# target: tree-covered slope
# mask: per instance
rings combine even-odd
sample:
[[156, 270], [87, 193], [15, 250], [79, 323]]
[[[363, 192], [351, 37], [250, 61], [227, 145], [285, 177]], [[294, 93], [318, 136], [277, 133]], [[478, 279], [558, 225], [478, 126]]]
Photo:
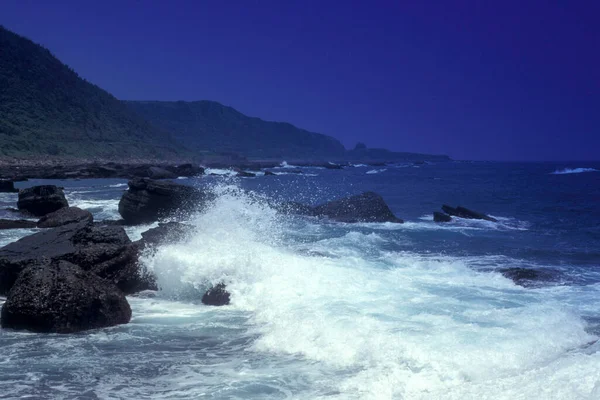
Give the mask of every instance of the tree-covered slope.
[[71, 69], [62, 63], [45, 48], [0, 26], [0, 156], [31, 157], [42, 155], [69, 157], [137, 158], [141, 159], [156, 158], [172, 159], [181, 156], [169, 134], [145, 121], [124, 104], [102, 89], [82, 79]]
[[265, 121], [259, 118], [249, 117], [232, 108], [213, 101], [177, 102], [145, 101], [126, 101], [130, 107], [151, 123], [172, 133], [177, 140], [186, 145], [194, 148], [216, 152], [232, 152], [255, 158], [335, 159], [344, 158], [345, 148], [338, 140], [326, 135], [310, 132], [287, 123]]

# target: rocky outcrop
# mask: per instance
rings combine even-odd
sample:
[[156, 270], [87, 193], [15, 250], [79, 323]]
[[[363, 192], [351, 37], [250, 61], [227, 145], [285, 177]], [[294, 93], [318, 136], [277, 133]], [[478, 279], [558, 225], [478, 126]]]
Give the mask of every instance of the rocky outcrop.
[[221, 306], [230, 304], [230, 293], [226, 291], [226, 284], [220, 283], [215, 286], [207, 291], [203, 296], [201, 300], [203, 304], [214, 306]]
[[52, 228], [79, 222], [84, 221], [93, 222], [93, 216], [89, 211], [83, 210], [77, 207], [66, 207], [46, 215], [37, 222], [37, 228]]
[[341, 222], [353, 223], [360, 222], [387, 222], [402, 223], [403, 221], [395, 216], [383, 199], [379, 194], [372, 192], [364, 192], [364, 193], [333, 201], [314, 207], [312, 211], [313, 215], [320, 217], [325, 217], [329, 219]]
[[173, 179], [178, 178], [176, 174], [170, 171], [163, 168], [152, 166], [154, 167], [149, 167], [147, 172], [147, 176], [152, 179]]
[[449, 215], [467, 219], [474, 219], [485, 220], [493, 222], [497, 222], [496, 219], [485, 214], [470, 210], [464, 207], [459, 206], [455, 208], [447, 205], [443, 205], [442, 209], [445, 213]]
[[0, 230], [17, 229], [28, 229], [36, 227], [36, 222], [34, 221], [20, 219], [22, 220], [0, 219]]
[[500, 273], [507, 278], [512, 280], [516, 284], [525, 287], [537, 287], [543, 284], [558, 280], [559, 276], [558, 271], [527, 268], [519, 267], [510, 267], [508, 268], [504, 268], [499, 270]]
[[129, 190], [124, 193], [119, 203], [119, 213], [126, 222], [130, 224], [134, 224], [151, 223], [179, 212], [184, 212], [194, 208], [207, 199], [206, 195], [198, 189], [168, 181], [159, 181], [143, 178], [129, 181]]
[[138, 264], [138, 247], [130, 241], [122, 227], [118, 226], [98, 226], [85, 221], [50, 229], [28, 236], [0, 248], [0, 294], [6, 294], [10, 289], [22, 271], [29, 266], [39, 264], [41, 260], [48, 259], [54, 261], [64, 260], [78, 265], [83, 269], [117, 285], [124, 293], [131, 293], [143, 290], [156, 288], [153, 279], [145, 274]]
[[17, 206], [19, 210], [24, 211], [36, 216], [42, 216], [58, 210], [65, 207], [68, 207], [68, 203], [65, 197], [63, 190], [54, 185], [42, 185], [20, 190], [19, 193]]
[[131, 317], [131, 309], [123, 293], [116, 286], [92, 273], [85, 271], [78, 266], [65, 261], [55, 262], [30, 266], [23, 271], [9, 292], [1, 313], [1, 324], [3, 328], [20, 329], [46, 333], [70, 333], [128, 323]]
[[435, 211], [434, 212], [433, 214], [434, 222], [448, 222], [452, 221], [452, 217], [450, 215]]
[[10, 180], [0, 180], [0, 193], [14, 193], [18, 192], [18, 189], [15, 189], [14, 184], [14, 182]]
[[174, 243], [184, 240], [189, 233], [193, 230], [193, 226], [175, 222], [170, 222], [166, 223], [159, 223], [158, 227], [150, 229], [142, 233], [142, 238], [137, 243], [140, 248], [153, 247], [163, 244]]

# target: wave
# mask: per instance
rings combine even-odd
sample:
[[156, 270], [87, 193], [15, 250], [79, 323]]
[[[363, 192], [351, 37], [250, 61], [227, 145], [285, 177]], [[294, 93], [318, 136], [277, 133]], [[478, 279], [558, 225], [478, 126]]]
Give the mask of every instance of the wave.
[[117, 183], [119, 184], [115, 184], [109, 185], [110, 188], [114, 188], [127, 187], [127, 183]]
[[566, 168], [561, 170], [557, 170], [551, 173], [551, 174], [556, 175], [571, 174], [575, 174], [589, 172], [596, 172], [600, 171], [594, 168]]
[[376, 169], [367, 171], [366, 174], [374, 174], [381, 173], [387, 170], [387, 169], [383, 168], [385, 169]]
[[423, 399], [458, 398], [493, 398], [537, 397], [541, 391], [552, 393], [555, 399], [572, 398], [572, 393], [592, 393], [594, 382], [586, 378], [599, 374], [600, 352], [589, 354], [575, 351], [596, 338], [586, 332], [586, 323], [560, 301], [556, 290], [525, 290], [498, 274], [479, 272], [471, 268], [466, 260], [456, 257], [425, 257], [410, 253], [386, 250], [387, 239], [381, 234], [354, 232], [350, 225], [340, 235], [339, 230], [296, 224], [294, 220], [276, 213], [261, 197], [232, 186], [221, 185], [213, 188], [219, 197], [202, 213], [194, 214], [189, 221], [195, 227], [192, 235], [181, 243], [161, 247], [153, 254], [143, 256], [143, 263], [156, 274], [163, 299], [197, 299], [208, 286], [224, 281], [231, 293], [232, 306], [217, 310], [205, 308], [225, 319], [237, 317], [248, 341], [243, 354], [258, 356], [260, 371], [291, 370], [299, 374], [302, 390], [298, 398], [400, 398]]

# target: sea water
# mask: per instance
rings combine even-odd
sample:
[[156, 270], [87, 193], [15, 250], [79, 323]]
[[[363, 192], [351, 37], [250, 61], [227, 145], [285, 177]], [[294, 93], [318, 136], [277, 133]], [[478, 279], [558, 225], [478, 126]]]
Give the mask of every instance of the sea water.
[[[177, 399], [600, 399], [600, 206], [600, 173], [598, 164], [564, 164], [442, 163], [377, 167], [359, 166], [342, 170], [304, 169], [306, 173], [238, 179], [225, 175], [178, 181], [213, 191], [217, 197], [208, 207], [185, 218], [195, 228], [186, 239], [143, 254], [142, 264], [156, 275], [161, 290], [128, 297], [134, 316], [128, 325], [70, 335], [44, 335], [0, 329], [0, 398]], [[316, 203], [368, 190], [379, 192], [404, 224], [346, 224], [279, 214], [268, 205], [275, 199]], [[126, 186], [123, 180], [51, 181], [64, 187], [70, 204], [91, 210], [97, 220], [118, 218], [117, 203]], [[493, 215], [499, 223], [457, 219], [447, 224], [434, 224], [431, 213], [443, 204], [461, 205]], [[499, 272], [512, 266], [550, 271], [554, 279], [527, 288], [516, 285]], [[230, 307], [208, 307], [198, 301], [209, 286], [224, 282], [231, 294]], [[0, 231], [0, 245], [37, 230]], [[126, 229], [133, 241], [154, 224]], [[0, 207], [14, 206], [16, 194], [0, 196]], [[553, 173], [567, 169], [586, 173]], [[17, 217], [6, 210], [3, 217]], [[42, 181], [19, 183], [21, 187]]]

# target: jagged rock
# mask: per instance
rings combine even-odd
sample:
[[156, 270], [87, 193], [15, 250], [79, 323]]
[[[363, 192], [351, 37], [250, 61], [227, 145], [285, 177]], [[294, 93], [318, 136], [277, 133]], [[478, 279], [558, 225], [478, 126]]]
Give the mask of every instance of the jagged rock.
[[22, 271], [9, 293], [1, 312], [1, 324], [3, 328], [20, 329], [46, 333], [69, 333], [129, 323], [131, 316], [131, 309], [123, 293], [114, 285], [90, 272], [85, 271], [78, 266], [65, 261], [55, 262], [31, 266]]
[[93, 222], [93, 216], [89, 211], [83, 210], [77, 207], [66, 207], [46, 215], [37, 222], [37, 228], [51, 228], [84, 221]]
[[22, 219], [20, 220], [0, 219], [0, 230], [17, 229], [26, 229], [35, 228], [36, 226], [36, 222], [34, 221], [24, 220]]
[[140, 248], [144, 248], [150, 246], [156, 246], [160, 244], [173, 243], [183, 240], [192, 230], [193, 226], [175, 222], [169, 222], [167, 223], [159, 223], [158, 227], [150, 229], [142, 233], [142, 238], [137, 242]]
[[10, 180], [0, 180], [0, 193], [15, 193], [19, 190], [14, 188], [14, 182]]
[[459, 206], [455, 208], [447, 205], [443, 205], [442, 209], [445, 213], [449, 215], [467, 219], [476, 219], [485, 220], [493, 222], [498, 222], [495, 218], [489, 216], [478, 212], [473, 211], [464, 207]]
[[122, 227], [116, 226], [97, 226], [87, 221], [77, 223], [49, 229], [23, 238], [0, 248], [0, 295], [8, 292], [23, 269], [34, 264], [39, 264], [41, 259], [49, 259], [53, 261], [63, 260], [75, 263], [83, 269], [94, 273], [100, 277], [114, 283], [123, 291], [127, 293], [156, 288], [153, 279], [145, 274], [138, 264], [138, 247], [130, 241]]
[[149, 167], [147, 172], [147, 176], [152, 179], [173, 179], [177, 178], [177, 175], [172, 172], [167, 170], [163, 168], [152, 166], [153, 167]]
[[434, 219], [434, 222], [449, 222], [453, 219], [452, 218], [451, 216], [440, 212], [434, 211], [433, 215]]
[[161, 218], [166, 217], [178, 212], [192, 209], [207, 199], [207, 196], [202, 192], [192, 187], [182, 185], [169, 181], [158, 181], [142, 178], [129, 181], [129, 190], [124, 193], [119, 203], [119, 212], [123, 219], [129, 224], [138, 224], [154, 222]]
[[220, 283], [215, 286], [207, 291], [203, 296], [201, 300], [203, 304], [215, 306], [221, 306], [230, 304], [230, 293], [226, 291], [226, 284]]
[[360, 194], [333, 201], [314, 207], [313, 214], [320, 217], [326, 217], [332, 220], [351, 223], [360, 222], [389, 222], [402, 223], [403, 221], [395, 216], [383, 199], [379, 194], [372, 192], [367, 192]]
[[499, 270], [500, 273], [507, 278], [512, 280], [516, 284], [525, 287], [534, 287], [538, 286], [542, 283], [556, 281], [559, 273], [557, 271], [549, 270], [543, 270], [518, 267], [511, 267], [509, 268], [504, 268]]
[[20, 190], [19, 192], [17, 205], [19, 210], [25, 211], [36, 216], [42, 216], [69, 206], [64, 194], [63, 190], [54, 185], [42, 185]]

